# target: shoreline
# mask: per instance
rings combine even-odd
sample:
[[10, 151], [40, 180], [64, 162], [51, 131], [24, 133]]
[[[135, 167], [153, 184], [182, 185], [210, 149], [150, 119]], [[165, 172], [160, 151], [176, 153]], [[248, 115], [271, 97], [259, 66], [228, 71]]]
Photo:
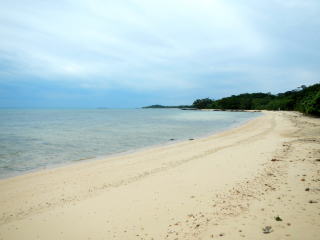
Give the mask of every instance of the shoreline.
[[[191, 139], [195, 140], [210, 137], [214, 135], [240, 127], [246, 124], [251, 121], [263, 116], [264, 115], [260, 115], [244, 121], [245, 122], [237, 123], [233, 124], [225, 128], [213, 132], [209, 132], [203, 135], [187, 139], [173, 140], [169, 140], [166, 142], [148, 146], [132, 149], [126, 151], [104, 155], [97, 156], [83, 159], [75, 160], [68, 162], [56, 164], [53, 164], [42, 167], [21, 172], [20, 174], [14, 174], [2, 177], [0, 177], [0, 182], [3, 180], [10, 179], [26, 175], [32, 174], [43, 171], [48, 171], [62, 168], [72, 166], [72, 165], [95, 161], [105, 161], [112, 160], [112, 158], [123, 157], [128, 155], [145, 151], [150, 150], [154, 148], [159, 148], [185, 142], [189, 142]], [[207, 111], [206, 109], [202, 111]]]
[[[320, 198], [320, 193], [317, 189], [320, 167], [320, 124], [319, 120], [306, 117], [294, 112], [267, 112], [262, 116], [258, 117], [240, 126], [210, 136], [140, 151], [111, 158], [115, 161], [102, 160], [81, 162], [54, 169], [40, 171], [7, 179], [0, 180], [0, 239], [150, 239], [214, 239], [224, 237], [228, 239], [255, 239], [267, 237], [269, 239], [317, 239], [320, 233], [320, 218], [318, 214]], [[261, 231], [267, 226], [271, 227], [271, 232], [267, 235]], [[280, 216], [283, 221], [275, 222], [275, 216]]]

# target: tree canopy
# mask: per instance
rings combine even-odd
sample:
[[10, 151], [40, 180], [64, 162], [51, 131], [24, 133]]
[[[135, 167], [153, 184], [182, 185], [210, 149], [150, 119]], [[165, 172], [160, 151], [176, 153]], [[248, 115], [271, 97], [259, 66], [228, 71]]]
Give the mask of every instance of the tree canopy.
[[315, 84], [308, 87], [304, 85], [294, 90], [281, 93], [274, 95], [270, 93], [246, 93], [238, 95], [234, 95], [217, 100], [209, 99], [211, 98], [198, 99], [194, 101], [192, 107], [200, 109], [215, 109], [250, 110], [294, 110], [302, 112], [308, 114], [316, 115], [320, 115], [320, 84]]

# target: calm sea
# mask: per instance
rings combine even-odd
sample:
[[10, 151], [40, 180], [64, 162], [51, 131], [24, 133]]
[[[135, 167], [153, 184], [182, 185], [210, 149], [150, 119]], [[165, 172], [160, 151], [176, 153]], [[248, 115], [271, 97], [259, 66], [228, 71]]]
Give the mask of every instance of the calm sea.
[[94, 158], [165, 143], [170, 142], [172, 138], [177, 141], [200, 137], [230, 128], [260, 115], [261, 113], [185, 111], [177, 109], [113, 109], [69, 110], [32, 110], [0, 109], [0, 178], [18, 175], [31, 171]]

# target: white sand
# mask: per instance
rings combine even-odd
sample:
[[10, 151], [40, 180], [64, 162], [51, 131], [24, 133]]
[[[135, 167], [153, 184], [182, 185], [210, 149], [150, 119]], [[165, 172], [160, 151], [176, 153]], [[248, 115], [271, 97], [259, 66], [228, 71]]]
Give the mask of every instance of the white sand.
[[[0, 181], [0, 239], [139, 239], [305, 239], [320, 240], [320, 119], [309, 118], [293, 112], [266, 112], [264, 116], [258, 118], [238, 128], [205, 138], [151, 149], [123, 156], [114, 157], [103, 160], [76, 164], [51, 170], [41, 171]], [[272, 233], [264, 234], [261, 229], [270, 225]], [[274, 220], [278, 214], [283, 221]]]

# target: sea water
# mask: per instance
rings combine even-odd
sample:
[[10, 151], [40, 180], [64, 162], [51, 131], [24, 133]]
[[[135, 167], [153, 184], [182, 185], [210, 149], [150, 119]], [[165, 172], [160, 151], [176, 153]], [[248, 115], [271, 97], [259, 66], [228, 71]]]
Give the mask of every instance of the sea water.
[[237, 112], [189, 111], [174, 109], [79, 109], [75, 110], [39, 109], [0, 109], [0, 179], [21, 174], [32, 171], [95, 158], [161, 144], [176, 141], [186, 140], [203, 136], [224, 130], [241, 124], [261, 114], [259, 113]]

